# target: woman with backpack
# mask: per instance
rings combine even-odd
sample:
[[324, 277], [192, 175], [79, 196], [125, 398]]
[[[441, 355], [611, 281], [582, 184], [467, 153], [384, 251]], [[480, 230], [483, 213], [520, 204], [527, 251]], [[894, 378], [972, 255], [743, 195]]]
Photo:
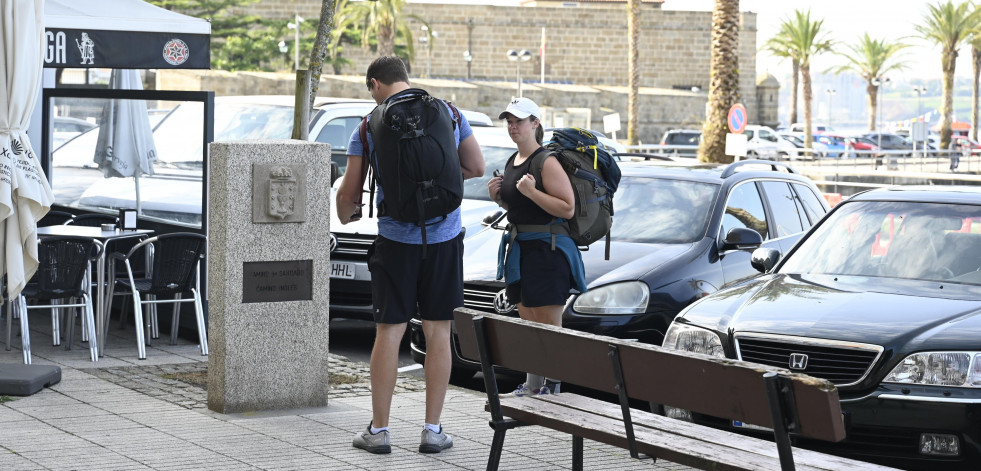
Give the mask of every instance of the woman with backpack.
[[[541, 109], [529, 98], [514, 98], [499, 117], [504, 120], [511, 139], [517, 144], [518, 150], [508, 161], [502, 176], [498, 170], [488, 184], [490, 198], [508, 211], [509, 230], [503, 237], [499, 255], [498, 278], [505, 277], [507, 301], [516, 305], [521, 319], [561, 326], [562, 312], [571, 289], [585, 291], [583, 262], [577, 246], [567, 234], [562, 222], [574, 214], [575, 198], [569, 178], [557, 159], [542, 146], [544, 134]], [[518, 396], [558, 393], [560, 383], [529, 373], [526, 379], [513, 393]]]

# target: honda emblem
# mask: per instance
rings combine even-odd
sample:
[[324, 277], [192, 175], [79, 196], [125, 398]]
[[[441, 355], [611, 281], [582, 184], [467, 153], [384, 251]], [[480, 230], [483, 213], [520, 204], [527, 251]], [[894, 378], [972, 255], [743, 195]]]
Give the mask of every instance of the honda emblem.
[[807, 366], [809, 358], [807, 354], [797, 353], [791, 353], [789, 363], [789, 368], [793, 370], [805, 370]]

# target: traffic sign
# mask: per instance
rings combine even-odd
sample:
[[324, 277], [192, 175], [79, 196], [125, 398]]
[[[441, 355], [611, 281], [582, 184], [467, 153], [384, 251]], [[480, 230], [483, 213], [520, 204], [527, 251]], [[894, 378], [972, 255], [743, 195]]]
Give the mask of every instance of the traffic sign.
[[745, 107], [739, 103], [735, 103], [730, 109], [728, 113], [727, 120], [728, 127], [731, 133], [738, 134], [743, 133], [748, 122], [747, 112]]

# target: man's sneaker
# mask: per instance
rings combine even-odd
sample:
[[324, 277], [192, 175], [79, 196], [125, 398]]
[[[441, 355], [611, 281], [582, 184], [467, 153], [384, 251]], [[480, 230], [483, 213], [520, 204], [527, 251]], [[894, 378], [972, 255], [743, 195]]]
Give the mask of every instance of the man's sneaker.
[[430, 429], [424, 427], [421, 437], [421, 442], [419, 448], [419, 452], [424, 453], [438, 453], [453, 446], [452, 438], [441, 430], [439, 433], [431, 431]]
[[553, 394], [547, 386], [540, 387], [542, 388], [537, 389], [533, 392], [535, 396], [541, 396]]
[[362, 449], [375, 454], [387, 454], [391, 453], [389, 433], [386, 429], [376, 434], [370, 434], [370, 424], [367, 429], [355, 435], [352, 445], [356, 448]]

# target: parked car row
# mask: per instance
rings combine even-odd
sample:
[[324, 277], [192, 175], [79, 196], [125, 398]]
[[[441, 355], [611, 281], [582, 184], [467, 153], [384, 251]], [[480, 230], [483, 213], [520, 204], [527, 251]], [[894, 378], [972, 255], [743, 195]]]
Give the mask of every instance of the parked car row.
[[[981, 191], [976, 187], [898, 187], [857, 194], [839, 204], [784, 256], [765, 246], [753, 253], [752, 262], [764, 275], [694, 302], [678, 315], [666, 334], [663, 347], [777, 366], [831, 381], [838, 388], [847, 429], [846, 439], [839, 444], [799, 443], [856, 458], [906, 469], [976, 470], [981, 462], [981, 427], [977, 419], [981, 410]], [[760, 431], [758, 426], [728, 423], [671, 409], [668, 415], [724, 428]]]
[[[815, 185], [786, 164], [757, 161], [743, 161], [728, 165], [682, 165], [659, 162], [621, 162], [622, 179], [614, 200], [615, 210], [610, 257], [606, 261], [603, 246], [583, 252], [587, 292], [570, 296], [563, 315], [563, 325], [577, 330], [659, 344], [676, 313], [695, 300], [757, 274], [749, 262], [749, 249], [764, 246], [786, 254], [803, 232], [827, 213], [828, 207]], [[517, 316], [516, 307], [506, 302], [503, 280], [496, 280], [498, 247], [503, 233], [503, 212], [489, 214], [481, 231], [464, 239], [464, 306], [487, 312]], [[426, 345], [419, 320], [410, 323], [412, 355], [419, 363], [424, 362]], [[454, 377], [473, 375], [481, 366], [460, 356], [455, 339], [453, 345]]]

